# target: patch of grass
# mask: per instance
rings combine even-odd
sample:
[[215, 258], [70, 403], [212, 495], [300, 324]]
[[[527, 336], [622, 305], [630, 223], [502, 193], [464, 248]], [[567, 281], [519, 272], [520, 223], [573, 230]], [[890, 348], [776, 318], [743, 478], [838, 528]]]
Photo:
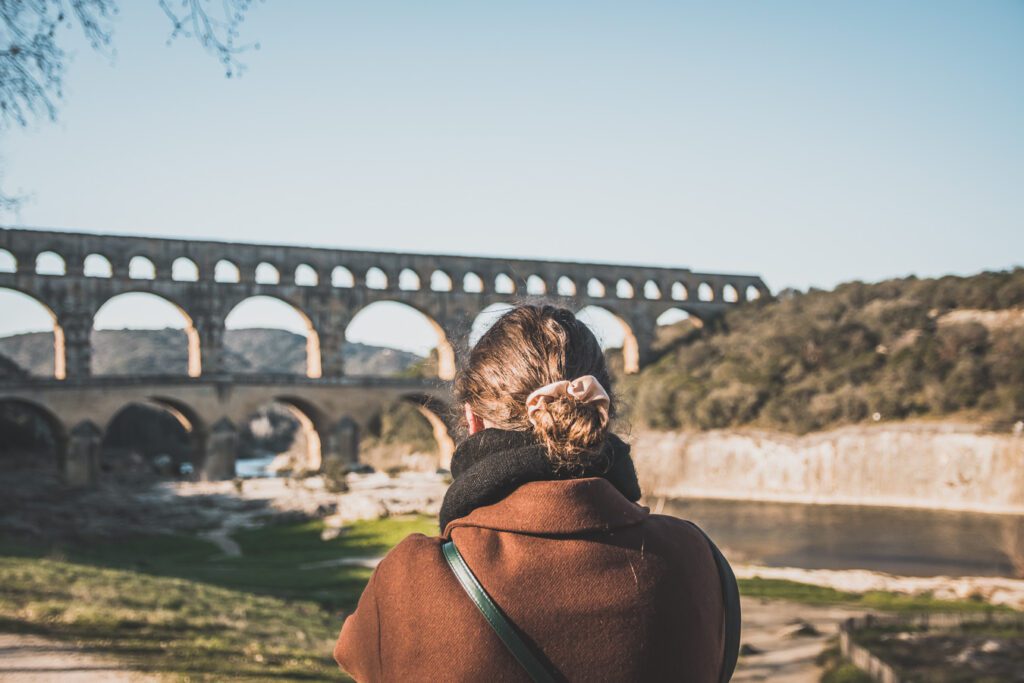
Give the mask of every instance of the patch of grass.
[[382, 556], [410, 533], [437, 534], [436, 520], [428, 517], [411, 516], [356, 523], [334, 540], [321, 541], [322, 521], [313, 521], [269, 526], [240, 532], [233, 536], [243, 550], [243, 557], [226, 557], [213, 544], [198, 538], [180, 535], [141, 537], [82, 545], [38, 546], [0, 542], [0, 555], [55, 558], [92, 565], [130, 570], [153, 575], [185, 578], [224, 587], [289, 599], [314, 601], [333, 613], [353, 608], [372, 571], [368, 568], [335, 563], [346, 558], [370, 558]]
[[868, 674], [857, 667], [851, 662], [843, 657], [835, 638], [831, 638], [831, 645], [822, 651], [816, 658], [816, 664], [824, 670], [819, 680], [822, 683], [872, 683], [873, 679]]
[[313, 602], [278, 599], [224, 588], [192, 580], [149, 575], [140, 572], [98, 567], [47, 558], [1, 557], [0, 562], [0, 629], [10, 632], [29, 632], [78, 643], [84, 650], [112, 655], [139, 670], [172, 675], [190, 680], [259, 679], [319, 680], [339, 677], [330, 652], [340, 624], [335, 617]]
[[821, 683], [873, 683], [874, 679], [867, 673], [858, 668], [852, 663], [847, 660], [842, 660], [830, 666], [823, 673], [820, 679]]
[[353, 608], [372, 571], [364, 567], [335, 564], [336, 559], [380, 557], [411, 532], [436, 533], [436, 521], [422, 516], [357, 523], [336, 539], [321, 541], [321, 521], [264, 527], [238, 533], [235, 538], [243, 549], [244, 557], [225, 557], [214, 544], [193, 537], [173, 535], [134, 538], [83, 545], [43, 546], [24, 542], [0, 541], [0, 630], [36, 633], [78, 643], [82, 648], [118, 657], [139, 670], [164, 673], [193, 680], [254, 679], [320, 680], [339, 677], [330, 653], [345, 613]]
[[739, 580], [740, 592], [744, 597], [784, 600], [808, 604], [827, 605], [844, 605], [882, 611], [901, 612], [1010, 612], [1015, 611], [1005, 606], [995, 606], [979, 600], [940, 600], [927, 595], [910, 595], [878, 591], [855, 593], [779, 579], [752, 578]]

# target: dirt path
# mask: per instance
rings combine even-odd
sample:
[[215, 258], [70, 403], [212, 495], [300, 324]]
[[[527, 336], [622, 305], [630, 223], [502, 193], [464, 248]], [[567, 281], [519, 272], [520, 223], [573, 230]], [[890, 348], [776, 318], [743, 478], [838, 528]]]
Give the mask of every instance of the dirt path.
[[135, 683], [157, 681], [156, 677], [128, 670], [120, 663], [112, 659], [81, 651], [75, 645], [51, 640], [36, 636], [20, 634], [0, 634], [0, 681], [72, 683]]

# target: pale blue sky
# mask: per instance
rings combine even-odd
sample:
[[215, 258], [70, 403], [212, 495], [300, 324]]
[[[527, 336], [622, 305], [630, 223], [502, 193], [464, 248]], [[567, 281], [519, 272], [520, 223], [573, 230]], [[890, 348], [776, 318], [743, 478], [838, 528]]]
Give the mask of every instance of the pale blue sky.
[[[680, 265], [705, 270], [761, 273], [772, 288], [834, 285], [843, 280], [974, 272], [1024, 264], [1024, 2], [679, 2], [355, 3], [269, 0], [253, 11], [243, 33], [263, 47], [242, 57], [248, 68], [242, 79], [225, 80], [220, 64], [189, 41], [164, 46], [169, 26], [153, 0], [123, 2], [113, 60], [76, 46], [59, 121], [5, 134], [1, 142], [5, 188], [32, 193], [31, 201], [3, 222], [98, 231], [370, 248]], [[28, 319], [5, 301], [7, 331]]]

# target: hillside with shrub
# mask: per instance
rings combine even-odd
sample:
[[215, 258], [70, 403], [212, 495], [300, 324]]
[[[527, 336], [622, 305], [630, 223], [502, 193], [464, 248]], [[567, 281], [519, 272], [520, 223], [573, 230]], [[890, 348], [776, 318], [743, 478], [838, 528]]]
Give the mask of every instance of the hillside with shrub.
[[832, 290], [784, 291], [775, 298], [746, 304], [733, 310], [716, 323], [700, 328], [686, 321], [663, 330], [658, 359], [637, 375], [622, 378], [620, 391], [632, 424], [658, 429], [706, 429], [752, 426], [802, 433], [857, 422], [957, 416], [984, 421], [999, 429], [1024, 419], [1024, 267], [1010, 271], [934, 279], [904, 278], [869, 284], [851, 281]]

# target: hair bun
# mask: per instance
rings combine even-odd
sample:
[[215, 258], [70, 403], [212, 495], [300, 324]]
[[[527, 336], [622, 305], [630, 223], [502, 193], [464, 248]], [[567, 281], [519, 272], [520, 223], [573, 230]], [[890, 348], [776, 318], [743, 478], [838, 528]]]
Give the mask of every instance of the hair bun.
[[547, 402], [534, 412], [532, 421], [534, 433], [545, 446], [556, 465], [567, 467], [579, 467], [587, 464], [587, 458], [580, 457], [589, 453], [596, 455], [601, 451], [607, 436], [607, 419], [597, 404], [580, 401], [570, 396], [564, 396]]

